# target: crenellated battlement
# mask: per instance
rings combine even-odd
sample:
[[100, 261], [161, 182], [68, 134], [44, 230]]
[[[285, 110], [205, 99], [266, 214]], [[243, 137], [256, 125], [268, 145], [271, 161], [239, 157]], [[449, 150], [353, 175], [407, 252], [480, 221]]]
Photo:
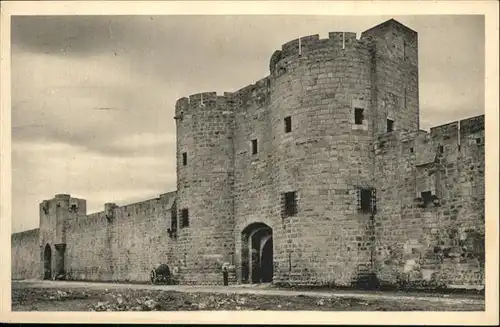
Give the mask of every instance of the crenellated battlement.
[[281, 49], [274, 52], [270, 59], [270, 70], [271, 74], [278, 73], [280, 68], [278, 63], [303, 57], [313, 56], [317, 54], [322, 55], [326, 52], [334, 53], [341, 50], [348, 52], [355, 50], [363, 49], [368, 50], [371, 44], [371, 37], [364, 37], [360, 39], [357, 38], [357, 33], [353, 32], [330, 32], [328, 38], [320, 38], [318, 34], [301, 37], [290, 41], [282, 45]]
[[430, 157], [430, 152], [437, 154], [442, 146], [444, 155], [448, 154], [447, 148], [459, 150], [459, 145], [479, 145], [484, 144], [484, 114], [466, 119], [452, 122], [437, 126], [431, 127], [429, 132], [421, 130], [407, 133], [403, 133], [396, 131], [380, 135], [375, 142], [374, 147], [376, 154], [383, 154], [389, 151], [404, 151], [411, 147], [416, 155], [418, 164], [418, 157]]
[[445, 144], [462, 144], [468, 141], [469, 138], [473, 138], [484, 132], [484, 120], [486, 116], [482, 115], [477, 116], [433, 127], [430, 130], [430, 134], [433, 140], [440, 143]]
[[57, 199], [62, 200], [69, 200], [71, 196], [68, 194], [58, 194], [53, 198]]
[[258, 106], [262, 106], [266, 104], [269, 99], [270, 95], [271, 85], [271, 78], [268, 76], [252, 84], [247, 86], [237, 91], [233, 94], [233, 99], [235, 106], [235, 110], [241, 110], [247, 107], [252, 104], [257, 104]]
[[181, 112], [184, 114], [193, 112], [197, 110], [215, 109], [219, 109], [223, 111], [231, 111], [245, 108], [251, 104], [256, 104], [260, 106], [264, 105], [269, 100], [271, 83], [271, 78], [268, 76], [256, 82], [240, 89], [234, 92], [226, 92], [222, 95], [220, 95], [215, 92], [206, 92], [193, 94], [188, 97], [183, 97], [177, 100], [175, 107], [176, 117], [180, 117]]
[[181, 112], [185, 114], [193, 111], [194, 110], [208, 110], [215, 109], [226, 110], [230, 110], [232, 102], [233, 97], [233, 93], [229, 92], [226, 92], [222, 95], [217, 94], [217, 92], [203, 92], [190, 95], [187, 97], [183, 97], [177, 100], [175, 108], [176, 117], [180, 117]]
[[458, 140], [458, 136], [459, 126], [457, 121], [453, 122], [452, 122], [438, 126], [432, 127], [430, 130], [430, 134], [432, 139], [437, 141], [442, 140], [448, 140], [452, 139], [454, 140]]
[[281, 49], [283, 57], [284, 57], [296, 54], [304, 54], [311, 50], [314, 50], [325, 47], [344, 49], [352, 46], [358, 43], [364, 43], [357, 39], [357, 34], [354, 32], [330, 32], [328, 38], [320, 39], [318, 34], [301, 37], [290, 41], [282, 45]]
[[481, 115], [477, 116], [462, 120], [459, 121], [460, 129], [460, 138], [463, 139], [467, 138], [469, 136], [473, 135], [482, 131], [484, 131], [485, 127], [485, 115]]
[[[484, 115], [463, 120], [432, 127], [429, 132], [420, 130], [408, 133], [403, 133], [396, 131], [380, 135], [375, 141], [374, 148], [376, 159], [376, 164], [384, 173], [384, 178], [393, 174], [397, 177], [390, 188], [398, 187], [407, 189], [409, 195], [407, 205], [411, 205], [415, 199], [418, 210], [427, 210], [429, 201], [433, 201], [433, 208], [448, 203], [450, 197], [455, 197], [460, 195], [481, 197], [485, 195], [481, 185], [475, 174], [482, 174], [484, 162], [484, 128], [481, 124], [484, 120]], [[460, 189], [453, 192], [449, 191], [457, 181], [463, 184]], [[399, 177], [404, 170], [404, 180]], [[426, 201], [423, 196], [424, 192], [428, 197]], [[465, 127], [463, 133], [461, 127]], [[387, 190], [381, 187], [383, 192]], [[380, 184], [384, 184], [383, 179]]]
[[[158, 197], [139, 202], [127, 204], [120, 206], [114, 203], [108, 202], [104, 204], [104, 209], [105, 210], [88, 214], [81, 212], [85, 214], [84, 219], [78, 219], [80, 225], [85, 224], [85, 220], [93, 221], [97, 222], [107, 220], [111, 223], [117, 216], [126, 217], [130, 217], [131, 215], [138, 216], [142, 219], [145, 219], [157, 211], [160, 212], [159, 208], [164, 205], [168, 210], [172, 207], [177, 191], [171, 191], [171, 192], [160, 194]], [[66, 194], [62, 195], [56, 195], [53, 199], [60, 199], [61, 197], [74, 199], [84, 203], [85, 200], [73, 198], [69, 195]], [[75, 216], [68, 219], [69, 220], [73, 220], [80, 217]], [[39, 205], [43, 205], [43, 201], [42, 203]]]

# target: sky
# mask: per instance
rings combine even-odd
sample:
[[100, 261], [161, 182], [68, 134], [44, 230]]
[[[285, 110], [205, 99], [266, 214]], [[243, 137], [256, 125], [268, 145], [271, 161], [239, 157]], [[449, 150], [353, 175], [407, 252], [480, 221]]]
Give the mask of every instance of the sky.
[[122, 205], [152, 198], [176, 188], [176, 177], [174, 105], [177, 99], [194, 93], [235, 91], [268, 75], [270, 56], [284, 43], [301, 36], [319, 34], [323, 39], [332, 31], [361, 32], [393, 17], [419, 33], [420, 125], [424, 129], [484, 113], [484, 16], [201, 16], [12, 16], [11, 30], [12, 92], [12, 233], [37, 228], [39, 224], [38, 203], [63, 192], [87, 200], [87, 213], [102, 211], [107, 201]]

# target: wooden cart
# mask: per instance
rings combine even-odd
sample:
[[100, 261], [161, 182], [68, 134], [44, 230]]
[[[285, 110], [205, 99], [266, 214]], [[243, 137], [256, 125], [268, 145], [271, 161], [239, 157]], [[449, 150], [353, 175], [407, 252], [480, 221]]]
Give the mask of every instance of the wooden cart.
[[170, 268], [165, 264], [160, 264], [157, 268], [153, 268], [150, 273], [150, 278], [151, 284], [155, 285], [158, 284], [170, 284], [171, 282], [171, 275]]

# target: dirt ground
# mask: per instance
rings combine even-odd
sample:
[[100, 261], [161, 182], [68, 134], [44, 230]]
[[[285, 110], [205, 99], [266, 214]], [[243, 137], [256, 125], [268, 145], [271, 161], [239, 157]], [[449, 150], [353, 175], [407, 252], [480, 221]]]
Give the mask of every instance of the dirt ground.
[[465, 298], [461, 300], [456, 298], [441, 299], [437, 302], [428, 298], [375, 296], [364, 298], [357, 296], [336, 296], [335, 294], [319, 296], [303, 294], [282, 292], [278, 295], [256, 294], [250, 289], [245, 293], [239, 292], [211, 292], [206, 290], [202, 292], [167, 289], [133, 287], [129, 285], [116, 285], [110, 289], [83, 284], [77, 287], [45, 285], [44, 287], [35, 287], [27, 283], [12, 283], [12, 311], [182, 311], [205, 310], [258, 310], [291, 311], [301, 310], [314, 311], [484, 311], [484, 301], [476, 299]]

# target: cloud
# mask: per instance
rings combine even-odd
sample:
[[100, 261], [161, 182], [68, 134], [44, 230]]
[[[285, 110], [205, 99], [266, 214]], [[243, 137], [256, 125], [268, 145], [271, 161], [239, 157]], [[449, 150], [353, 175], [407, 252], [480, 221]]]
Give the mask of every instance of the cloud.
[[[36, 228], [37, 216], [27, 219], [33, 212], [37, 212], [37, 204], [43, 200], [60, 193], [66, 193], [88, 200], [88, 212], [100, 210], [105, 202], [119, 202], [123, 204], [123, 200], [152, 197], [169, 190], [175, 190], [176, 185], [175, 168], [175, 160], [169, 160], [163, 156], [138, 156], [132, 159], [119, 157], [110, 157], [83, 151], [78, 147], [66, 143], [44, 142], [16, 142], [13, 147], [13, 194], [23, 194], [21, 205], [15, 208], [16, 216], [21, 217], [31, 222], [31, 228]], [[151, 136], [146, 136], [134, 139], [137, 145], [143, 145]], [[14, 225], [20, 226], [17, 221]]]
[[77, 56], [86, 56], [90, 54], [94, 54], [109, 49], [111, 40], [115, 44], [119, 44], [126, 40], [130, 25], [126, 23], [133, 17], [131, 16], [124, 16], [120, 17], [116, 16], [13, 16], [11, 26], [13, 44], [22, 48], [26, 52], [54, 54]]
[[43, 140], [66, 143], [81, 147], [87, 151], [92, 151], [107, 155], [119, 155], [136, 154], [148, 146], [132, 148], [123, 146], [122, 139], [137, 134], [151, 133], [163, 138], [175, 136], [175, 123], [163, 98], [166, 94], [161, 84], [153, 84], [140, 75], [134, 75], [125, 69], [122, 61], [106, 57], [92, 58], [84, 60], [39, 54], [17, 52], [13, 59], [13, 85], [12, 98], [13, 108], [12, 113], [13, 141]]
[[484, 85], [481, 92], [481, 85], [474, 87], [465, 87], [458, 83], [454, 85], [441, 80], [429, 81], [420, 87], [420, 92], [427, 95], [426, 97], [421, 99], [420, 104], [420, 109], [422, 128], [427, 130], [431, 127], [449, 122], [458, 120], [473, 116], [479, 115], [484, 113]]
[[67, 193], [84, 198], [88, 201], [88, 212], [102, 210], [103, 203], [113, 201], [119, 203], [156, 196], [160, 193], [175, 189], [175, 127], [172, 96], [162, 83], [152, 81], [149, 75], [130, 69], [129, 56], [99, 55], [95, 54], [84, 57], [28, 51], [13, 45], [12, 68], [12, 83], [13, 215], [20, 219], [13, 219], [13, 231], [38, 227], [38, 203], [59, 193]]

